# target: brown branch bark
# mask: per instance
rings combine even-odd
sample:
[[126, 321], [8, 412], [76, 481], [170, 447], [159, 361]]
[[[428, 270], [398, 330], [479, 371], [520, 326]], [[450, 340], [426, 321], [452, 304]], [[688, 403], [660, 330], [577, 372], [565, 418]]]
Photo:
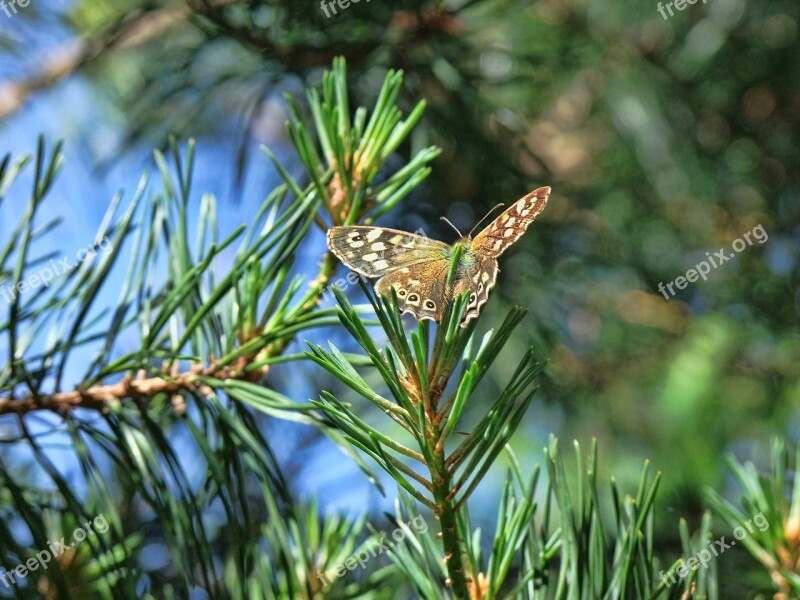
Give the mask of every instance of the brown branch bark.
[[21, 415], [38, 410], [50, 410], [60, 414], [64, 414], [76, 408], [86, 408], [106, 410], [114, 403], [127, 399], [146, 399], [162, 393], [175, 394], [185, 391], [207, 396], [211, 390], [202, 383], [201, 379], [207, 377], [253, 381], [260, 379], [267, 371], [250, 371], [246, 369], [248, 361], [242, 359], [238, 365], [233, 367], [208, 367], [196, 366], [183, 373], [177, 372], [156, 377], [145, 377], [142, 372], [136, 379], [129, 376], [115, 384], [104, 384], [62, 392], [37, 396], [31, 395], [18, 399], [12, 397], [0, 398], [0, 415], [11, 414]]

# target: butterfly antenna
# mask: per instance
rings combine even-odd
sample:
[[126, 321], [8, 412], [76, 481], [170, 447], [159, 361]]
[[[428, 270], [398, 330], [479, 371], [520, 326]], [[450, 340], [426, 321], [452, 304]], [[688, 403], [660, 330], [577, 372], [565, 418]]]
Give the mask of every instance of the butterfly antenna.
[[487, 220], [487, 218], [499, 208], [500, 208], [506, 205], [503, 203], [499, 203], [491, 209], [488, 212], [472, 229], [470, 232], [469, 237], [471, 237], [474, 232], [481, 224]]
[[450, 225], [458, 234], [460, 238], [464, 237], [462, 233], [457, 229], [454, 224], [445, 217], [443, 215], [440, 219]]

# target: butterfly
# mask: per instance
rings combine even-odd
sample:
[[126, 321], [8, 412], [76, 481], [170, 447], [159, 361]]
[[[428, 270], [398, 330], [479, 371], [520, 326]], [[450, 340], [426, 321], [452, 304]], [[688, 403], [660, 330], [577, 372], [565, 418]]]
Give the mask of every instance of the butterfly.
[[[550, 187], [541, 187], [522, 197], [473, 238], [469, 236], [463, 237], [452, 246], [426, 237], [398, 230], [372, 226], [334, 226], [327, 231], [327, 247], [349, 268], [366, 277], [380, 277], [374, 288], [379, 295], [389, 295], [394, 288], [401, 312], [410, 312], [417, 320], [428, 319], [440, 323], [448, 300], [470, 292], [462, 326], [478, 316], [482, 307], [488, 300], [489, 292], [495, 284], [498, 272], [497, 258], [510, 246], [519, 239], [533, 221], [545, 208], [550, 192]], [[447, 290], [447, 277], [454, 248], [460, 245], [462, 249], [452, 290]]]

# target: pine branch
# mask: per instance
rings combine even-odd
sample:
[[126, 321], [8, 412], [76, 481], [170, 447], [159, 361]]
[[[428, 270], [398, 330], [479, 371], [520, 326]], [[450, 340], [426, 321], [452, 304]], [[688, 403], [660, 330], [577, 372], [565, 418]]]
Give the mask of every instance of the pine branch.
[[[394, 207], [429, 174], [436, 148], [423, 149], [400, 170], [377, 183], [386, 163], [419, 119], [425, 104], [419, 102], [404, 120], [395, 103], [403, 75], [390, 71], [371, 115], [362, 107], [350, 113], [344, 61], [337, 60], [318, 91], [308, 92], [308, 107], [314, 124], [305, 123], [300, 106], [291, 100], [289, 134], [305, 167], [307, 184], [296, 181], [275, 161], [285, 183], [272, 193], [251, 223], [218, 242], [213, 198], [203, 195], [196, 243], [189, 239], [193, 144], [189, 142], [184, 159], [173, 141], [170, 156], [154, 155], [164, 190], [145, 202], [145, 179], [123, 217], [113, 218], [120, 199], [115, 199], [99, 232], [114, 241], [113, 252], [70, 273], [36, 297], [14, 296], [1, 330], [9, 339], [9, 363], [0, 370], [0, 414], [15, 414], [21, 434], [5, 443], [30, 450], [32, 462], [58, 490], [47, 499], [19, 474], [0, 465], [0, 509], [22, 516], [37, 546], [53, 535], [50, 512], [67, 514], [62, 529], [102, 506], [115, 524], [111, 537], [86, 547], [82, 562], [61, 565], [39, 580], [37, 589], [69, 598], [68, 582], [105, 569], [92, 588], [101, 598], [133, 597], [138, 577], [117, 579], [117, 573], [133, 574], [144, 537], [124, 531], [131, 514], [104, 482], [108, 474], [96, 454], [111, 459], [130, 496], [145, 504], [172, 559], [171, 572], [148, 572], [155, 589], [204, 589], [213, 597], [347, 597], [373, 600], [391, 595], [393, 567], [342, 580], [330, 575], [375, 537], [360, 542], [366, 519], [319, 518], [316, 505], [292, 502], [285, 482], [250, 408], [322, 428], [368, 472], [362, 453], [379, 464], [403, 490], [396, 514], [410, 514], [415, 503], [433, 511], [440, 523], [440, 539], [405, 527], [409, 544], [395, 544], [389, 555], [420, 596], [429, 599], [628, 597], [716, 596], [708, 573], [689, 573], [678, 586], [667, 583], [686, 563], [680, 558], [661, 577], [653, 550], [653, 518], [659, 475], [652, 480], [645, 465], [637, 495], [623, 498], [612, 482], [614, 522], [604, 527], [597, 483], [597, 454], [594, 445], [586, 470], [576, 444], [578, 492], [573, 491], [555, 439], [547, 450], [548, 482], [543, 513], [536, 520], [538, 469], [525, 479], [508, 445], [531, 401], [541, 368], [532, 351], [524, 352], [512, 377], [492, 400], [478, 386], [526, 313], [512, 308], [500, 328], [475, 339], [477, 320], [461, 328], [467, 298], [451, 298], [440, 326], [422, 323], [408, 333], [399, 314], [396, 297], [378, 298], [368, 286], [362, 286], [377, 321], [364, 320], [365, 307], [356, 307], [334, 286], [338, 310], [319, 308], [336, 272], [336, 260], [325, 254], [309, 287], [292, 272], [294, 255], [312, 227], [372, 222]], [[325, 391], [311, 404], [296, 404], [260, 381], [282, 362], [310, 358], [380, 410], [389, 419], [385, 428], [362, 417], [358, 408]], [[0, 250], [0, 276], [17, 286], [37, 265], [33, 244], [53, 226], [33, 224], [62, 162], [57, 148], [47, 161], [42, 142], [35, 162], [34, 191], [13, 240]], [[482, 559], [479, 531], [471, 526], [467, 502], [504, 449], [511, 456], [512, 470], [502, 490], [489, 560]], [[46, 432], [66, 435], [88, 483], [90, 500], [79, 498], [43, 449], [32, 412], [43, 409], [59, 413], [61, 429]], [[356, 355], [313, 345], [305, 355], [285, 354], [290, 342], [307, 329], [341, 323], [365, 352]], [[124, 244], [132, 245], [127, 281], [115, 306], [95, 317], [94, 303]], [[97, 351], [75, 390], [60, 392], [68, 358], [87, 346]], [[709, 515], [694, 539], [682, 524], [683, 557], [693, 557], [711, 536]], [[189, 439], [203, 475], [198, 479], [170, 438], [178, 427]], [[27, 162], [0, 161], [0, 202]], [[220, 507], [233, 542], [216, 539], [206, 519], [210, 507]], [[138, 329], [140, 348], [121, 357], [113, 354], [121, 331]], [[27, 558], [32, 549], [20, 547], [0, 518], [0, 551]], [[216, 281], [215, 257], [239, 243], [233, 265]], [[478, 421], [461, 436], [466, 407], [487, 407]], [[256, 481], [266, 514], [255, 515], [248, 500]], [[388, 391], [379, 391], [358, 370], [366, 366], [377, 373]], [[371, 332], [377, 324], [389, 343], [380, 349]], [[451, 289], [459, 258], [456, 251], [447, 280]], [[151, 277], [166, 272], [166, 282]]]
[[782, 438], [774, 437], [771, 444], [771, 470], [765, 474], [759, 473], [752, 462], [741, 463], [733, 456], [728, 456], [728, 464], [731, 472], [741, 487], [740, 508], [711, 488], [707, 488], [705, 492], [708, 502], [723, 519], [736, 539], [768, 572], [776, 590], [775, 598], [796, 597], [800, 592], [800, 447], [792, 450]]
[[90, 64], [99, 57], [120, 50], [128, 49], [147, 42], [163, 34], [177, 23], [186, 20], [191, 14], [187, 8], [182, 6], [169, 6], [155, 10], [134, 12], [112, 26], [105, 32], [90, 38], [81, 38], [59, 48], [42, 61], [44, 68], [24, 79], [0, 83], [0, 119], [5, 118], [21, 108], [33, 93], [52, 87], [62, 80], [74, 74]]
[[[363, 349], [391, 391], [410, 436], [420, 450], [413, 455], [430, 473], [430, 480], [409, 479], [395, 467], [390, 454], [398, 451], [398, 441], [362, 421], [356, 413], [329, 393], [323, 393], [315, 405], [320, 407], [347, 436], [347, 440], [376, 460], [410, 495], [433, 510], [440, 522], [444, 564], [447, 568], [448, 584], [457, 599], [473, 598], [470, 589], [479, 583], [465, 565], [464, 533], [460, 520], [465, 503], [513, 432], [530, 400], [531, 385], [539, 369], [530, 354], [526, 355], [507, 389], [500, 396], [489, 414], [448, 457], [446, 443], [471, 395], [525, 312], [516, 309], [496, 334], [488, 333], [476, 356], [472, 358], [472, 337], [475, 327], [474, 321], [465, 328], [460, 327], [466, 307], [466, 297], [456, 298], [446, 308], [442, 322], [431, 339], [430, 327], [423, 322], [409, 336], [405, 333], [395, 298], [376, 298], [368, 286], [362, 285], [390, 345], [384, 352], [378, 348], [359, 314], [341, 291], [334, 289], [339, 304], [341, 322]], [[370, 386], [334, 346], [329, 350], [312, 346], [309, 357], [388, 414], [383, 396]], [[451, 268], [449, 275], [451, 290], [456, 270]], [[457, 380], [455, 374], [459, 365], [464, 365]], [[445, 391], [452, 388], [451, 397], [446, 401]], [[462, 465], [467, 456], [472, 459], [468, 466]], [[452, 259], [457, 266], [459, 256]]]
[[[0, 511], [23, 516], [34, 541], [30, 547], [20, 547], [10, 535], [0, 538], [0, 555], [27, 558], [54, 535], [50, 506], [67, 519], [86, 519], [86, 506], [99, 506], [115, 525], [107, 543], [86, 546], [88, 561], [55, 567], [38, 577], [36, 587], [66, 598], [71, 594], [66, 581], [84, 580], [93, 568], [99, 597], [133, 598], [144, 577], [157, 589], [187, 590], [201, 588], [214, 597], [338, 597], [346, 586], [348, 597], [375, 600], [388, 594], [372, 589], [394, 573], [392, 568], [372, 573], [360, 583], [320, 581], [318, 570], [329, 570], [356, 545], [362, 526], [340, 528], [336, 517], [321, 521], [326, 535], [321, 540], [316, 506], [294, 503], [266, 440], [248, 407], [318, 428], [344, 446], [342, 436], [308, 404], [296, 404], [261, 381], [281, 363], [305, 359], [286, 352], [291, 341], [308, 329], [337, 324], [336, 310], [320, 307], [320, 300], [330, 287], [337, 263], [325, 254], [309, 287], [292, 269], [297, 252], [314, 225], [371, 219], [392, 207], [427, 175], [435, 149], [425, 149], [400, 172], [375, 184], [392, 152], [402, 143], [422, 110], [420, 104], [405, 121], [394, 102], [402, 75], [390, 72], [382, 98], [371, 116], [365, 107], [348, 134], [344, 63], [338, 60], [333, 74], [326, 76], [322, 93], [308, 96], [315, 122], [309, 127], [301, 120], [299, 107], [291, 124], [309, 184], [298, 183], [276, 162], [285, 182], [269, 195], [250, 223], [219, 239], [214, 197], [201, 195], [196, 239], [190, 239], [194, 145], [190, 140], [183, 151], [171, 140], [168, 154], [154, 153], [163, 188], [148, 195], [149, 177], [144, 176], [124, 214], [116, 216], [122, 195], [113, 199], [96, 237], [109, 239], [110, 247], [27, 296], [25, 284], [43, 265], [35, 245], [56, 223], [37, 224], [62, 162], [58, 146], [48, 157], [41, 140], [35, 161], [33, 194], [11, 240], [0, 245], [0, 283], [9, 294], [8, 318], [0, 321], [0, 333], [6, 337], [9, 361], [0, 368], [0, 415], [15, 415], [16, 435], [0, 439], [0, 445], [31, 453], [31, 467], [15, 473], [0, 469]], [[39, 439], [52, 437], [66, 442], [87, 484], [89, 499], [76, 499], [67, 476], [52, 464]], [[142, 570], [136, 559], [144, 538], [125, 529], [134, 521], [149, 528], [149, 535], [170, 550], [170, 569]], [[29, 160], [0, 160], [0, 203], [10, 191]], [[102, 283], [127, 259], [127, 271], [115, 305]], [[106, 482], [110, 477], [152, 517], [133, 516]], [[251, 507], [253, 481], [263, 487], [257, 497], [270, 507], [267, 523]], [[394, 457], [387, 458], [391, 466], [424, 488], [424, 478]], [[36, 496], [34, 476], [52, 484], [54, 502]], [[206, 519], [213, 506], [215, 523], [223, 516], [230, 540], [222, 540]], [[117, 350], [123, 335], [140, 340], [136, 349], [120, 356]], [[221, 251], [235, 249], [234, 261], [221, 272], [215, 266]], [[86, 365], [84, 375], [70, 382], [69, 361]], [[380, 489], [379, 483], [359, 455], [344, 449]], [[333, 198], [362, 208], [344, 214]], [[266, 540], [272, 555], [254, 564], [251, 557], [261, 555]], [[372, 133], [364, 139], [362, 126], [370, 120]], [[388, 140], [375, 150], [373, 135]], [[34, 413], [43, 409], [56, 413], [59, 418]], [[180, 451], [175, 445], [175, 432], [182, 432]], [[297, 549], [318, 548], [316, 557]]]
[[174, 395], [180, 392], [186, 392], [202, 396], [210, 393], [210, 388], [205, 382], [206, 378], [228, 379], [248, 381], [258, 381], [267, 371], [269, 367], [256, 371], [248, 370], [247, 365], [243, 364], [236, 367], [205, 367], [197, 365], [185, 373], [173, 372], [162, 377], [146, 377], [144, 371], [140, 371], [136, 378], [127, 377], [122, 381], [115, 384], [95, 385], [86, 389], [76, 389], [72, 391], [34, 396], [30, 394], [21, 398], [0, 398], [0, 415], [13, 414], [20, 416], [33, 411], [47, 409], [62, 415], [77, 408], [85, 408], [107, 410], [125, 399], [144, 400], [160, 394]]

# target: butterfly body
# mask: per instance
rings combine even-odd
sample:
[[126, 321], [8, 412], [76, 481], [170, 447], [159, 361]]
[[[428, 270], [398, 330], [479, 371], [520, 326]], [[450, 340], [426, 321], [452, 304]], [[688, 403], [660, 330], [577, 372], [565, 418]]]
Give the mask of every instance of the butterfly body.
[[[387, 228], [366, 226], [347, 226], [330, 228], [327, 235], [328, 248], [346, 265], [356, 272], [367, 277], [380, 277], [374, 288], [379, 295], [388, 295], [394, 287], [401, 312], [410, 312], [418, 319], [432, 319], [439, 324], [448, 301], [463, 294], [469, 293], [467, 310], [462, 324], [478, 316], [481, 308], [488, 300], [489, 293], [496, 281], [498, 270], [497, 258], [524, 233], [528, 226], [545, 207], [551, 188], [543, 186], [517, 201], [474, 238], [467, 236], [451, 245], [419, 235]], [[454, 250], [460, 246], [461, 250], [454, 283], [451, 290], [447, 285], [447, 277]]]

